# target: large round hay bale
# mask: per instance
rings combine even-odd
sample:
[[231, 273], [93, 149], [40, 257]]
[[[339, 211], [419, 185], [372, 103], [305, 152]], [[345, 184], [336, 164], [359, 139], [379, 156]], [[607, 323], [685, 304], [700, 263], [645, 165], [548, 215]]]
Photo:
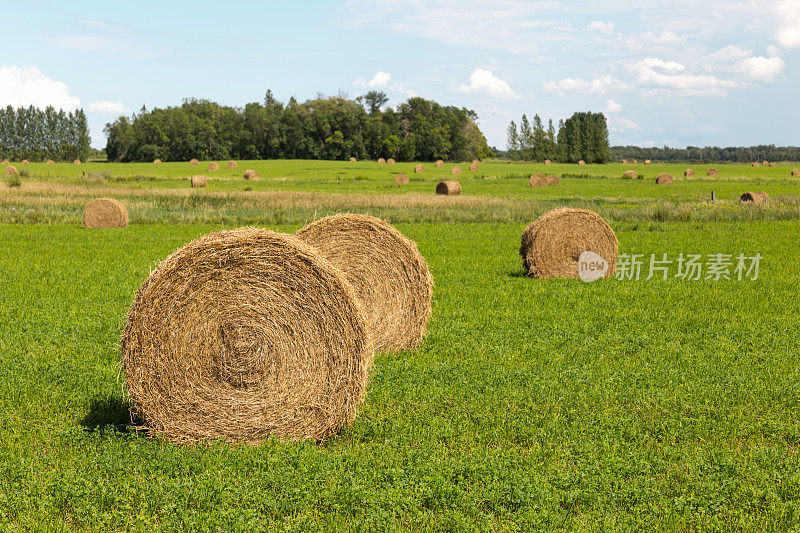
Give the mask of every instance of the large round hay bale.
[[115, 199], [107, 198], [100, 198], [90, 201], [86, 206], [83, 213], [83, 224], [84, 228], [121, 228], [128, 226], [128, 214], [127, 210], [123, 204]]
[[386, 161], [387, 164], [396, 164], [396, 160], [392, 158], [388, 158]]
[[417, 173], [424, 173], [425, 171], [425, 169], [423, 165], [421, 164], [417, 164], [414, 168], [414, 172]]
[[709, 168], [707, 171], [707, 176], [718, 176], [719, 174], [718, 170], [715, 168]]
[[547, 159], [544, 162], [545, 165], [550, 165], [552, 164], [551, 160]]
[[579, 278], [579, 258], [583, 252], [595, 252], [608, 264], [604, 277], [611, 277], [615, 274], [618, 249], [618, 242], [614, 232], [601, 216], [589, 210], [570, 208], [560, 208], [549, 211], [533, 222], [523, 232], [520, 251], [524, 267], [530, 276], [541, 278]]
[[545, 176], [545, 180], [546, 180], [548, 186], [551, 185], [557, 185], [560, 183], [558, 177], [554, 175], [550, 174]]
[[438, 168], [444, 167], [445, 163], [443, 160], [440, 159], [435, 161], [435, 167], [440, 167]]
[[213, 162], [208, 164], [207, 169], [208, 172], [214, 172], [219, 170], [219, 166], [217, 163]]
[[458, 166], [454, 166], [451, 170], [451, 174], [454, 175], [458, 175], [462, 174], [462, 169]]
[[386, 160], [383, 158], [378, 158], [377, 163], [380, 164], [386, 164]]
[[354, 157], [350, 157], [349, 160], [351, 162], [357, 162], [357, 159]]
[[657, 176], [654, 182], [659, 185], [670, 185], [674, 183], [674, 178], [670, 174], [666, 173], [662, 173]]
[[199, 165], [199, 161], [197, 159], [193, 158], [188, 163], [192, 166], [197, 166]]
[[8, 176], [12, 176], [17, 175], [17, 170], [14, 166], [10, 165], [7, 165], [4, 170], [4, 174]]
[[74, 158], [73, 164], [78, 165], [82, 164], [81, 163], [81, 160], [76, 158], [75, 160]]
[[544, 187], [548, 185], [547, 179], [545, 175], [541, 173], [537, 173], [532, 175], [529, 179], [529, 187]]
[[647, 159], [649, 160], [645, 160], [644, 163], [645, 165], [649, 165], [651, 164], [651, 160]]
[[625, 178], [634, 179], [638, 179], [638, 173], [632, 170], [628, 170], [624, 171], [623, 176]]
[[355, 214], [340, 214], [319, 219], [294, 234], [311, 246], [341, 271], [354, 289], [365, 315], [375, 349], [381, 351], [407, 350], [416, 348], [421, 341], [431, 314], [431, 300], [433, 281], [426, 262], [418, 252], [416, 244], [386, 222], [372, 216]]
[[243, 175], [244, 180], [253, 181], [257, 180], [259, 179], [259, 175], [257, 171], [250, 169], [246, 169]]
[[473, 172], [477, 172], [479, 169], [479, 164], [477, 163], [472, 163], [469, 168], [470, 171]]
[[689, 177], [695, 177], [695, 171], [692, 169], [686, 169], [684, 172], [684, 176], [688, 178]]
[[770, 162], [769, 165], [770, 168], [775, 168], [777, 167], [777, 163], [773, 162]]
[[762, 191], [755, 191], [753, 192], [747, 192], [741, 195], [740, 200], [742, 203], [757, 204], [763, 204], [768, 203], [769, 197], [767, 193]]
[[46, 162], [47, 165], [54, 165], [55, 163], [52, 159], [48, 159]]
[[238, 165], [237, 162], [233, 161], [228, 161], [226, 165], [227, 169], [231, 170], [236, 169], [237, 169]]
[[800, 176], [800, 169], [799, 169], [796, 168], [791, 171], [791, 176]]
[[752, 167], [757, 168], [761, 166], [762, 165], [758, 162], [752, 162], [751, 165]]
[[167, 257], [142, 284], [130, 309], [122, 339], [122, 360], [133, 413], [139, 417], [149, 434], [181, 442], [224, 438], [230, 442], [259, 443], [271, 437], [289, 440], [310, 439], [323, 440], [352, 422], [365, 396], [369, 370], [373, 363], [373, 350], [366, 321], [354, 291], [341, 272], [300, 239], [260, 228], [243, 228], [211, 234], [192, 241]]
[[207, 176], [203, 175], [193, 175], [190, 180], [192, 188], [197, 187], [207, 187]]
[[459, 182], [454, 180], [446, 180], [438, 183], [436, 187], [436, 195], [460, 195], [462, 190]]
[[20, 163], [23, 165], [29, 165], [29, 161], [27, 159], [23, 159]]
[[154, 159], [153, 163], [156, 164], [161, 164], [162, 162], [161, 160], [157, 158], [158, 159]]
[[582, 166], [586, 164], [584, 160], [579, 160], [578, 163], [579, 166]]
[[398, 173], [395, 177], [394, 182], [397, 184], [408, 184], [410, 180], [408, 175], [404, 173]]

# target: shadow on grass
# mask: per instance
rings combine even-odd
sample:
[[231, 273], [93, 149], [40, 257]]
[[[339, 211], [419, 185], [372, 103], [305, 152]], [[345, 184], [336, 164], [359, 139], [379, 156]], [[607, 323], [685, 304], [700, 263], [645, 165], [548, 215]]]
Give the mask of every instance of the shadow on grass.
[[130, 433], [132, 424], [131, 415], [129, 410], [130, 404], [121, 399], [112, 397], [93, 400], [89, 410], [80, 423], [87, 431], [104, 430], [113, 428], [122, 433]]

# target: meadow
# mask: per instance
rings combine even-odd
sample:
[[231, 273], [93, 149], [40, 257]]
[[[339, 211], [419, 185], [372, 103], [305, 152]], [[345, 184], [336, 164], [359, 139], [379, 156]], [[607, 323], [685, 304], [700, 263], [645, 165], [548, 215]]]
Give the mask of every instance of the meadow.
[[[463, 196], [436, 198], [432, 190], [450, 166], [413, 176], [410, 164], [267, 161], [240, 163], [238, 170], [214, 172], [208, 188], [189, 190], [187, 177], [205, 170], [184, 163], [51, 165], [32, 164], [19, 189], [0, 184], [0, 455], [0, 522], [8, 530], [54, 529], [353, 530], [391, 529], [504, 531], [553, 530], [783, 530], [800, 528], [800, 366], [797, 286], [800, 282], [798, 181], [789, 177], [790, 165], [771, 169], [719, 164], [720, 178], [682, 180], [684, 166], [637, 165], [648, 179], [621, 180], [623, 165], [545, 165], [484, 162], [479, 172], [462, 174]], [[433, 314], [424, 343], [415, 351], [377, 357], [366, 400], [356, 423], [325, 444], [269, 442], [257, 448], [214, 442], [190, 447], [149, 439], [131, 428], [119, 361], [119, 339], [134, 292], [158, 261], [186, 242], [217, 229], [254, 223], [290, 233], [315, 217], [344, 210], [382, 215], [417, 243], [435, 278]], [[589, 207], [607, 217], [625, 254], [762, 254], [757, 280], [612, 279], [589, 284], [576, 280], [537, 280], [526, 277], [518, 255], [520, 234], [530, 219], [557, 205]], [[95, 196], [114, 196], [127, 204], [132, 224], [119, 230], [85, 230], [79, 225], [83, 204]], [[742, 206], [735, 199], [747, 190], [766, 190], [773, 199], [768, 206]], [[526, 176], [543, 170], [563, 177], [559, 186], [529, 188]], [[672, 186], [655, 186], [652, 178], [663, 170], [682, 177]], [[392, 172], [407, 172], [413, 179], [406, 188], [394, 184]], [[239, 177], [246, 167], [260, 171], [260, 181], [247, 183]]]

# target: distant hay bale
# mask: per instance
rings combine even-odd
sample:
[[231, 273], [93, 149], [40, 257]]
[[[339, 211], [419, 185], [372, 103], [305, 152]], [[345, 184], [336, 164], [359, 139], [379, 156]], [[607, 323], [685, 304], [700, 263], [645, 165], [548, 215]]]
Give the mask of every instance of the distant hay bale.
[[796, 168], [791, 171], [791, 176], [800, 176], [800, 169], [799, 169]]
[[461, 186], [459, 182], [454, 180], [446, 180], [438, 183], [436, 187], [436, 195], [460, 195], [462, 191]]
[[445, 163], [443, 160], [440, 159], [435, 162], [435, 166], [440, 168], [443, 167], [444, 167]]
[[356, 214], [342, 214], [322, 218], [294, 233], [342, 272], [354, 290], [363, 310], [376, 351], [414, 350], [421, 341], [431, 314], [431, 300], [433, 281], [426, 262], [418, 252], [416, 244], [386, 222], [372, 216]]
[[695, 171], [692, 169], [686, 169], [684, 172], [684, 176], [688, 178], [689, 177], [695, 177]]
[[199, 165], [199, 161], [197, 159], [193, 158], [188, 163], [192, 166], [197, 166]]
[[383, 158], [378, 158], [377, 163], [380, 164], [386, 164], [386, 160]]
[[425, 169], [423, 165], [421, 164], [417, 164], [414, 168], [414, 172], [417, 173], [424, 173], [425, 171]]
[[638, 179], [638, 173], [632, 170], [628, 170], [624, 171], [623, 176], [625, 178], [634, 179]]
[[589, 210], [569, 208], [560, 208], [549, 211], [533, 222], [523, 232], [520, 251], [524, 267], [529, 276], [540, 278], [579, 278], [579, 258], [583, 252], [593, 252], [603, 258], [608, 266], [604, 277], [611, 277], [615, 274], [618, 249], [618, 242], [614, 232], [602, 217]]
[[472, 163], [469, 168], [470, 171], [472, 172], [476, 172], [479, 170], [479, 166], [478, 163]]
[[454, 175], [458, 175], [462, 174], [462, 169], [458, 166], [454, 166], [451, 170], [451, 174]]
[[766, 160], [764, 160], [763, 162], [763, 166], [764, 164], [765, 166], [769, 164], [770, 163]]
[[628, 164], [628, 160], [627, 159], [623, 159], [622, 162], [624, 164]]
[[707, 171], [707, 176], [718, 176], [719, 174], [718, 170], [715, 168], [709, 168]]
[[672, 185], [674, 182], [674, 178], [670, 174], [666, 173], [662, 173], [657, 176], [654, 182], [659, 185]]
[[386, 161], [387, 164], [396, 164], [396, 160], [392, 158], [388, 158]]
[[213, 162], [208, 164], [207, 169], [208, 172], [214, 172], [219, 170], [219, 166], [217, 163]]
[[548, 185], [547, 179], [545, 175], [541, 173], [537, 173], [532, 175], [529, 179], [529, 187], [544, 187]]
[[127, 210], [123, 204], [115, 199], [107, 198], [100, 198], [90, 201], [86, 206], [83, 213], [83, 224], [84, 228], [122, 228], [128, 226], [128, 214]]
[[190, 180], [192, 188], [197, 187], [207, 187], [207, 176], [203, 175], [193, 175]]
[[74, 158], [73, 164], [78, 165], [82, 164], [81, 163], [81, 160], [76, 158], [75, 160]]
[[259, 179], [259, 175], [257, 171], [250, 169], [246, 169], [243, 175], [244, 179], [244, 180], [253, 181], [255, 181]]
[[27, 159], [23, 159], [20, 163], [23, 165], [29, 165], [29, 161]]
[[152, 162], [155, 164], [160, 164], [163, 162], [159, 159], [156, 159]]
[[54, 165], [55, 163], [52, 159], [48, 159], [46, 162], [47, 165]]
[[636, 159], [632, 159], [631, 161], [630, 159], [630, 164], [637, 164], [637, 160]]
[[357, 159], [354, 157], [350, 157], [349, 160], [351, 162], [357, 162]]
[[579, 160], [578, 163], [579, 166], [584, 166], [586, 164], [584, 160]]
[[172, 253], [148, 277], [135, 296], [122, 337], [122, 362], [133, 415], [142, 421], [146, 433], [178, 442], [224, 439], [228, 442], [258, 444], [272, 437], [284, 440], [314, 439], [321, 442], [352, 422], [365, 396], [369, 371], [374, 361], [368, 326], [354, 291], [341, 272], [307, 244], [295, 237], [257, 228], [241, 228], [202, 236]]
[[10, 164], [9, 160], [5, 159], [0, 163], [1, 164], [4, 166], [6, 166]]
[[774, 168], [777, 167], [777, 163], [773, 162], [770, 162], [769, 165], [770, 168]]
[[758, 162], [752, 162], [751, 165], [752, 167], [757, 168], [761, 166], [762, 165]]
[[544, 162], [545, 165], [550, 165], [552, 164], [551, 160], [547, 159]]
[[545, 180], [546, 180], [548, 186], [551, 185], [557, 185], [560, 183], [558, 177], [554, 175], [550, 174], [545, 176]]
[[651, 164], [651, 160], [647, 159], [649, 160], [645, 160], [644, 163], [645, 165], [649, 165]]
[[228, 161], [226, 165], [227, 169], [231, 170], [236, 169], [237, 169], [238, 165], [237, 162], [233, 161]]
[[17, 175], [17, 170], [14, 166], [10, 165], [9, 165], [5, 167], [4, 171], [4, 175], [8, 176], [12, 176]]
[[741, 203], [758, 204], [764, 204], [768, 203], [769, 197], [767, 193], [762, 191], [756, 191], [754, 192], [747, 192], [741, 195], [740, 199]]
[[397, 184], [408, 184], [410, 180], [408, 175], [404, 173], [398, 173], [395, 177], [394, 182]]

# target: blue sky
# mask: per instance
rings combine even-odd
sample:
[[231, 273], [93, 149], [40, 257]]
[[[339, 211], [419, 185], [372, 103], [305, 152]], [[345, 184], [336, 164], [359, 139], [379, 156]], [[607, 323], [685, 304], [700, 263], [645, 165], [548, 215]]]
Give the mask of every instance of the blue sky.
[[94, 146], [104, 147], [103, 124], [138, 109], [179, 104], [184, 97], [205, 98], [236, 107], [261, 99], [268, 88], [283, 102], [294, 96], [300, 100], [342, 91], [354, 97], [374, 88], [386, 91], [393, 106], [414, 95], [476, 110], [481, 128], [492, 145], [505, 147], [505, 126], [525, 113], [556, 121], [578, 111], [603, 111], [608, 117], [612, 144], [666, 145], [709, 145], [800, 144], [800, 0], [732, 1], [573, 1], [463, 0], [271, 2], [230, 1], [223, 4], [141, 1], [136, 3], [17, 1], [0, 0], [0, 11], [5, 22], [0, 61], [0, 105], [51, 105], [67, 109], [84, 108], [89, 116]]

